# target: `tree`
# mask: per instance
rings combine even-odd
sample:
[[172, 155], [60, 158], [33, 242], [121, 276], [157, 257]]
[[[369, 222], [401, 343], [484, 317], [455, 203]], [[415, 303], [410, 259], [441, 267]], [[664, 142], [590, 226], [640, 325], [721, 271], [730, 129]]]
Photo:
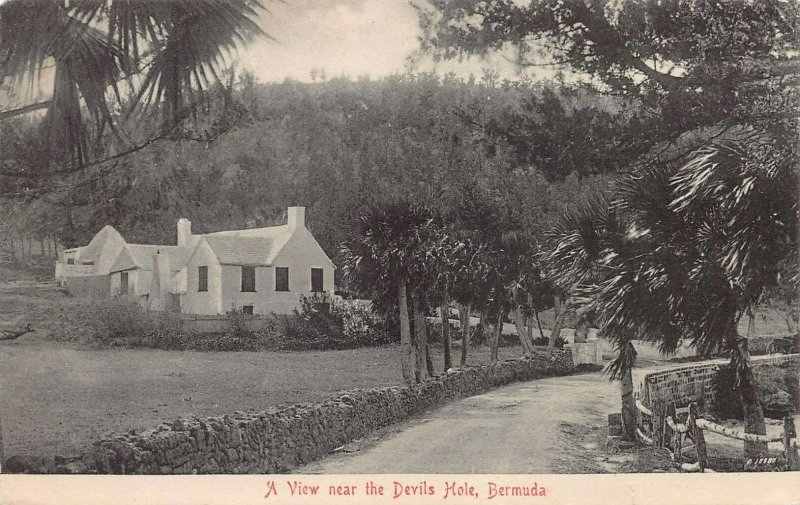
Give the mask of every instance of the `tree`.
[[[468, 231], [461, 229], [454, 223], [450, 222], [442, 226], [439, 234], [427, 245], [428, 265], [436, 276], [434, 286], [443, 311], [450, 301], [455, 302], [459, 309], [459, 321], [462, 339], [461, 344], [460, 367], [467, 364], [471, 331], [471, 311], [473, 306], [478, 303], [485, 273], [485, 265], [483, 261], [484, 245], [476, 241], [474, 236]], [[452, 366], [452, 361], [445, 357], [445, 371]], [[448, 324], [443, 315], [442, 324]], [[447, 342], [445, 352], [447, 357]]]
[[753, 108], [753, 98], [768, 96], [767, 90], [777, 82], [784, 87], [791, 87], [799, 71], [795, 57], [798, 47], [797, 29], [800, 10], [795, 2], [772, 0], [757, 2], [709, 2], [702, 0], [679, 0], [667, 2], [642, 2], [638, 0], [625, 0], [611, 4], [602, 0], [538, 0], [522, 3], [503, 0], [447, 0], [420, 4], [418, 10], [423, 34], [423, 49], [440, 58], [453, 58], [463, 54], [514, 53], [511, 59], [523, 67], [549, 66], [570, 70], [612, 93], [635, 99], [658, 116], [655, 131], [668, 138], [703, 125], [711, 125], [734, 116], [742, 120], [752, 120], [759, 115]]
[[[635, 357], [629, 342], [634, 337], [657, 342], [662, 352], [672, 352], [686, 339], [703, 355], [726, 351], [737, 374], [737, 390], [743, 404], [747, 432], [765, 434], [764, 419], [756, 393], [745, 340], [737, 334], [737, 321], [755, 306], [767, 289], [777, 283], [780, 264], [796, 261], [798, 219], [796, 149], [792, 142], [784, 142], [759, 130], [744, 128], [708, 142], [678, 163], [656, 163], [620, 182], [609, 200], [600, 199], [566, 217], [554, 233], [555, 244], [551, 252], [554, 268], [563, 272], [560, 282], [572, 286], [573, 298], [583, 313], [590, 313], [601, 325], [602, 334], [617, 344], [618, 356], [609, 370], [625, 384]], [[632, 402], [626, 400], [623, 390], [623, 419], [632, 419]], [[764, 448], [752, 443], [745, 444], [748, 454], [759, 454]]]
[[[166, 2], [132, 2], [117, 0], [83, 0], [72, 2], [56, 0], [10, 0], [0, 5], [0, 84], [7, 84], [13, 93], [30, 84], [46, 82], [46, 68], [54, 67], [51, 97], [45, 101], [28, 104], [0, 113], [0, 120], [46, 108], [45, 126], [51, 151], [59, 161], [66, 160], [76, 167], [86, 163], [96, 151], [105, 129], [109, 129], [121, 140], [116, 108], [125, 105], [127, 115], [137, 108], [151, 104], [159, 107], [167, 124], [174, 125], [204, 99], [204, 90], [218, 82], [228, 55], [239, 45], [263, 33], [254, 19], [262, 9], [260, 0], [219, 0], [212, 2], [181, 0]], [[90, 121], [84, 117], [84, 110], [90, 115]]]
[[[594, 292], [585, 286], [593, 286], [604, 280], [604, 275], [613, 275], [603, 271], [602, 264], [606, 257], [618, 250], [625, 250], [626, 225], [614, 211], [608, 198], [602, 193], [591, 199], [586, 200], [564, 211], [549, 233], [549, 242], [545, 257], [548, 267], [549, 275], [562, 291], [574, 297], [574, 290], [583, 289], [584, 296], [592, 297]], [[636, 352], [631, 342], [632, 334], [627, 328], [621, 332], [615, 332], [603, 326], [600, 332], [617, 346], [616, 358], [605, 367], [612, 380], [620, 380], [624, 434], [628, 440], [635, 440], [635, 407], [633, 395], [632, 370], [635, 364]], [[585, 311], [588, 300], [579, 298], [575, 304], [580, 305], [582, 301]], [[567, 308], [562, 308], [561, 313], [565, 313]], [[618, 308], [619, 303], [612, 307]]]
[[[361, 210], [355, 219], [348, 237], [341, 247], [341, 256], [347, 280], [360, 291], [371, 296], [377, 309], [387, 315], [394, 313], [396, 307], [400, 322], [401, 362], [404, 381], [411, 383], [425, 378], [426, 369], [417, 359], [417, 368], [414, 364], [408, 297], [412, 297], [416, 325], [419, 331], [420, 320], [424, 326], [424, 314], [420, 318], [422, 305], [415, 292], [424, 269], [418, 262], [425, 253], [420, 238], [420, 231], [431, 219], [430, 213], [424, 209], [407, 202], [400, 202], [386, 205], [373, 205]], [[424, 347], [418, 348], [418, 352], [426, 352]]]

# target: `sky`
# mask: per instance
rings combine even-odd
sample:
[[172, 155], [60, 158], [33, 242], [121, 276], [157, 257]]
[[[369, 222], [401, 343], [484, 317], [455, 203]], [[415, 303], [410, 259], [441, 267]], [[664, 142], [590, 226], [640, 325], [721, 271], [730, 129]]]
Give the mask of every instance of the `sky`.
[[[328, 78], [345, 75], [354, 79], [365, 76], [375, 79], [397, 73], [402, 73], [408, 69], [408, 57], [418, 50], [420, 32], [416, 11], [409, 0], [262, 0], [269, 12], [262, 12], [258, 20], [262, 29], [275, 40], [257, 38], [236, 53], [236, 70], [249, 70], [262, 82], [281, 82], [288, 78], [310, 83], [313, 69], [324, 70]], [[501, 78], [515, 79], [519, 76], [517, 67], [497, 54], [487, 60], [476, 58], [461, 62], [453, 61], [434, 63], [430, 57], [420, 59], [414, 71], [435, 71], [441, 74], [452, 72], [467, 79], [471, 73], [479, 78], [487, 67], [498, 72]], [[35, 85], [31, 95], [12, 97], [0, 91], [0, 109], [11, 108], [49, 97], [52, 89], [53, 67], [44, 70], [40, 81]], [[552, 77], [553, 71], [542, 70], [538, 77]]]
[[[259, 21], [263, 30], [277, 40], [258, 39], [239, 52], [239, 67], [251, 71], [262, 81], [282, 81], [287, 77], [302, 81], [310, 81], [312, 69], [324, 69], [328, 78], [344, 74], [353, 78], [366, 75], [375, 78], [402, 72], [407, 68], [407, 58], [418, 49], [420, 32], [416, 11], [408, 0], [287, 0], [280, 2], [274, 0], [265, 4], [270, 12], [262, 14]], [[504, 77], [513, 77], [517, 74], [514, 65], [499, 57], [495, 57], [490, 61], [447, 62], [435, 65], [430, 59], [422, 61], [416, 70], [444, 73], [451, 71], [466, 78], [471, 72], [480, 77], [483, 67], [493, 67]]]

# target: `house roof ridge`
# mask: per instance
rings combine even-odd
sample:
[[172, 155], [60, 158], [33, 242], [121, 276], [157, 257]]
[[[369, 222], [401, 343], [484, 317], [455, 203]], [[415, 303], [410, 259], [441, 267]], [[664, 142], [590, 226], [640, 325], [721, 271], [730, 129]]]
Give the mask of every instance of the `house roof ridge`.
[[283, 224], [281, 225], [277, 225], [254, 228], [249, 228], [230, 230], [221, 230], [217, 231], [199, 235], [204, 237], [211, 236], [256, 236], [255, 233], [260, 232], [282, 232], [291, 230], [287, 224]]

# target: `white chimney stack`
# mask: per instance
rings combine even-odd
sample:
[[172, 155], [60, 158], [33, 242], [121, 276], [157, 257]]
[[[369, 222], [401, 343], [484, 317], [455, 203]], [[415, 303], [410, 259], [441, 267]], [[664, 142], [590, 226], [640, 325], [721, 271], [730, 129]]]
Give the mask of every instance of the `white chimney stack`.
[[288, 225], [290, 229], [305, 228], [305, 207], [288, 207]]
[[189, 243], [191, 238], [192, 232], [191, 225], [191, 221], [185, 218], [180, 218], [177, 222], [177, 245], [181, 247], [186, 247], [190, 245]]

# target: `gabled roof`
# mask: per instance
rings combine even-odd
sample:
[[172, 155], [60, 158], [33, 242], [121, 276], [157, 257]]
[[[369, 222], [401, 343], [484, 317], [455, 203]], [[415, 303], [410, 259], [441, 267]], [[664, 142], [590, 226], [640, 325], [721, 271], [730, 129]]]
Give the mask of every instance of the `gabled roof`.
[[204, 238], [216, 256], [218, 261], [222, 264], [267, 266], [279, 240], [271, 238], [233, 235], [205, 235]]
[[137, 268], [149, 271], [153, 270], [153, 255], [157, 253], [163, 255], [168, 259], [170, 270], [174, 271], [179, 270], [187, 263], [191, 254], [192, 250], [186, 247], [158, 245], [136, 244], [127, 244], [120, 253], [110, 271], [115, 272]]
[[293, 230], [287, 225], [278, 225], [280, 226], [214, 232], [203, 235], [221, 263], [226, 264], [270, 266], [292, 235]]
[[92, 239], [88, 245], [80, 248], [80, 259], [82, 262], [89, 261], [96, 261], [99, 257], [102, 250], [106, 243], [113, 238], [116, 238], [125, 243], [123, 238], [116, 229], [109, 225], [105, 225]]

